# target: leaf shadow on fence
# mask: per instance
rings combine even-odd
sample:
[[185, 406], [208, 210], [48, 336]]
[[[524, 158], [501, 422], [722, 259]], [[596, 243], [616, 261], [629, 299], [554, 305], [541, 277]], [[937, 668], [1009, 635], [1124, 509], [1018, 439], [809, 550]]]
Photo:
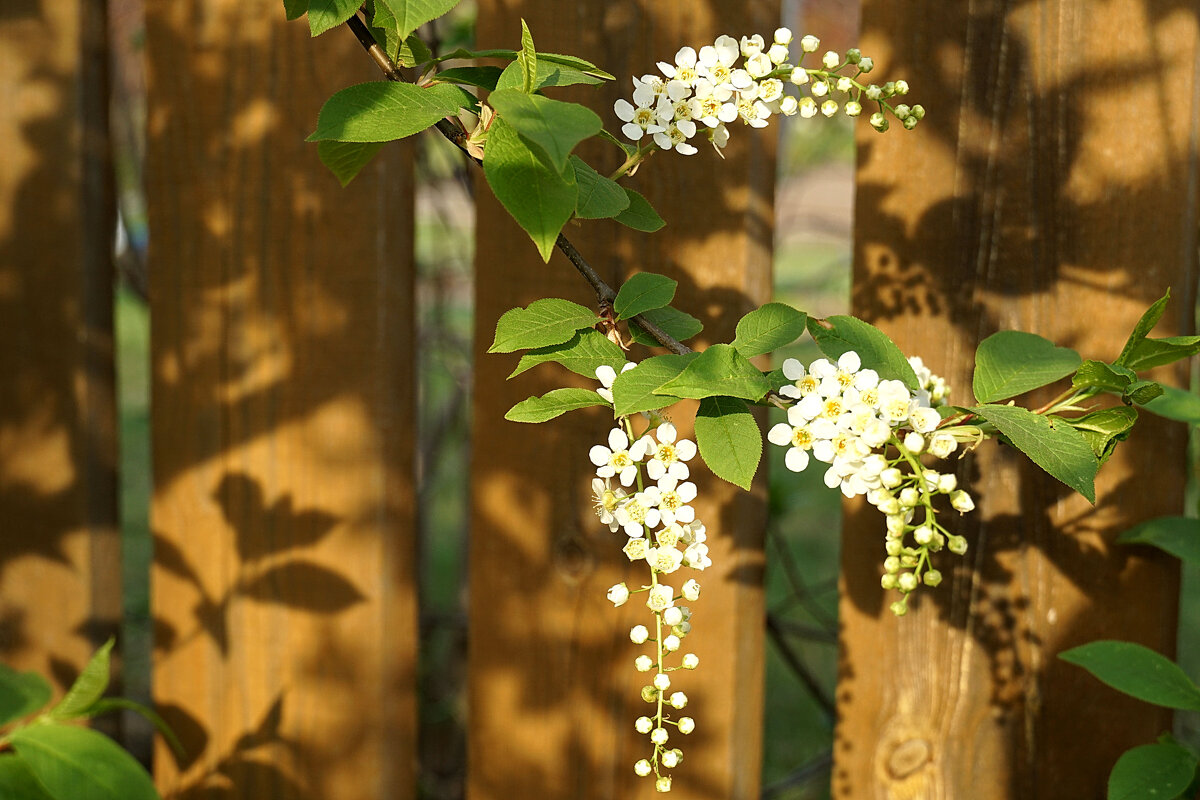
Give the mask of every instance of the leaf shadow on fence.
[[[1145, 2], [1093, 17], [1082, 6], [1066, 8], [1054, 21], [1039, 17], [1040, 3], [894, 9], [866, 7], [875, 42], [888, 41], [929, 114], [913, 134], [860, 139], [853, 312], [893, 332], [903, 348], [922, 340], [926, 364], [949, 378], [958, 404], [969, 398], [971, 346], [1000, 328], [1023, 327], [1080, 350], [1084, 358], [1113, 359], [1138, 315], [1173, 284], [1174, 297], [1163, 327], [1186, 333], [1192, 326], [1196, 272], [1194, 207], [1171, 200], [1194, 195], [1197, 183], [1194, 121], [1181, 125], [1169, 96], [1193, 80], [1166, 42], [1175, 33], [1182, 52], [1195, 45], [1196, 7], [1188, 2]], [[956, 464], [960, 485], [969, 487], [983, 511], [950, 521], [972, 544], [938, 589], [918, 591], [912, 608], [936, 613], [936, 619], [903, 620], [891, 633], [872, 622], [868, 638], [885, 635], [884, 648], [898, 659], [894, 669], [907, 670], [902, 635], [938, 637], [923, 653], [928, 662], [971, 669], [970, 639], [981, 648], [989, 679], [970, 684], [996, 713], [1007, 761], [995, 767], [1015, 797], [1101, 792], [1104, 771], [1088, 766], [1112, 761], [1129, 745], [1152, 740], [1168, 717], [1124, 702], [1053, 657], [1061, 649], [1100, 637], [1137, 639], [1162, 649], [1174, 642], [1176, 571], [1167, 559], [1113, 550], [1111, 538], [1142, 518], [1172, 512], [1181, 498], [1182, 477], [1161, 472], [1167, 464], [1183, 469], [1185, 437], [1145, 411], [1137, 430], [1102, 472], [1098, 504], [1093, 508], [1005, 446], [971, 455]], [[855, 505], [846, 519], [843, 608], [853, 611], [856, 641], [866, 631], [856, 619], [888, 616], [874, 567], [883, 529], [875, 510]], [[940, 713], [975, 713], [973, 700], [940, 697], [931, 677], [904, 691], [906, 702], [928, 703], [934, 719], [922, 727], [937, 731]], [[844, 650], [840, 693], [849, 708], [878, 692], [858, 680]], [[1145, 109], [1142, 126], [1105, 124], [1124, 102]], [[852, 793], [861, 778], [843, 764], [834, 789]], [[880, 168], [882, 164], [914, 164], [920, 184]], [[867, 730], [840, 730], [836, 747], [850, 749]], [[1126, 35], [1095, 41], [1120, 26]], [[948, 760], [961, 742], [944, 743]], [[1113, 157], [1129, 145], [1137, 156]], [[1035, 392], [1031, 408], [1050, 396]], [[926, 12], [937, 26], [918, 22]]]

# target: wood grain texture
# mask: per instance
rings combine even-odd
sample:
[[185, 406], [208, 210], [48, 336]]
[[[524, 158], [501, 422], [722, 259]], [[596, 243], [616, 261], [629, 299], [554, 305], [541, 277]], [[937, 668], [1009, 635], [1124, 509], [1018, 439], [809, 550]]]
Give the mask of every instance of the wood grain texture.
[[120, 560], [116, 521], [115, 424], [112, 329], [112, 239], [115, 217], [106, 134], [105, 16], [103, 2], [29, 0], [5, 4], [0, 16], [0, 137], [5, 149], [0, 162], [0, 334], [6, 344], [0, 352], [0, 518], [0, 661], [49, 675], [61, 688], [71, 681], [96, 645], [115, 632], [121, 611]]
[[[1197, 268], [1197, 17], [1194, 3], [1119, 0], [1101, 5], [1070, 0], [1033, 0], [1014, 3], [865, 3], [863, 51], [874, 55], [879, 73], [908, 79], [929, 116], [916, 132], [860, 133], [854, 307], [950, 381], [956, 402], [970, 401], [970, 372], [975, 344], [998, 329], [1035, 331], [1090, 358], [1113, 359], [1142, 311], [1170, 286], [1175, 298], [1156, 336], [1190, 330]], [[843, 542], [841, 671], [833, 785], [835, 798], [970, 798], [974, 800], [1102, 798], [1109, 770], [1122, 750], [1151, 741], [1171, 723], [1169, 713], [1126, 698], [1055, 657], [1063, 649], [1101, 638], [1130, 639], [1172, 655], [1177, 615], [1178, 567], [1174, 561], [1146, 550], [1115, 547], [1111, 540], [1134, 522], [1182, 511], [1186, 440], [1184, 428], [1144, 414], [1136, 432], [1101, 471], [1095, 508], [1009, 450], [990, 443], [957, 463], [958, 477], [977, 494], [977, 512], [952, 521], [971, 541], [966, 559], [941, 558], [947, 581], [935, 591], [923, 590], [906, 619], [893, 620], [878, 584], [884, 529], [875, 509], [855, 507]], [[1182, 373], [1165, 370], [1161, 378], [1178, 382]]]
[[[470, 595], [469, 796], [475, 800], [521, 797], [630, 798], [654, 796], [653, 782], [633, 775], [632, 764], [649, 753], [647, 740], [632, 728], [645, 706], [637, 695], [646, 678], [632, 668], [637, 651], [628, 640], [628, 628], [649, 618], [642, 603], [632, 602], [615, 611], [605, 598], [607, 587], [623, 580], [639, 586], [646, 575], [620, 553], [625, 540], [599, 524], [590, 508], [590, 446], [603, 440], [612, 422], [599, 413], [574, 413], [541, 426], [523, 426], [501, 419], [513, 403], [563, 384], [592, 385], [550, 365], [505, 382], [517, 356], [485, 355], [498, 317], [508, 308], [556, 295], [593, 307], [596, 299], [560, 254], [543, 266], [533, 245], [482, 186], [478, 196], [475, 421]], [[609, 220], [567, 226], [566, 233], [607, 281], [615, 285], [636, 270], [664, 273], [680, 282], [676, 305], [704, 319], [706, 341], [729, 341], [739, 316], [769, 299], [774, 149], [772, 134], [737, 127], [723, 163], [702, 138], [698, 155], [656, 154], [632, 181], [668, 221], [665, 230], [651, 236], [632, 232]], [[749, 495], [696, 468], [700, 517], [709, 526], [714, 568], [698, 576], [704, 587], [687, 645], [700, 656], [700, 669], [679, 677], [698, 731], [680, 742], [687, 759], [675, 773], [675, 790], [696, 798], [757, 798], [760, 768], [763, 659], [762, 537], [765, 507], [762, 483]], [[480, 2], [479, 46], [508, 48], [519, 42], [521, 17], [525, 17], [540, 48], [583, 56], [620, 77], [603, 87], [561, 93], [598, 111], [612, 131], [620, 128], [611, 106], [632, 92], [630, 76], [649, 73], [686, 43], [698, 47], [722, 33], [742, 35], [777, 27], [778, 4], [717, 1], [688, 3], [508, 1]], [[620, 165], [615, 147], [600, 145], [583, 149], [583, 156], [604, 174]], [[672, 411], [681, 432], [690, 436], [694, 405]]]
[[391, 144], [344, 190], [304, 141], [324, 100], [342, 86], [380, 78], [349, 31], [337, 30], [311, 41], [305, 21], [286, 23], [278, 0], [155, 0], [147, 5], [153, 393], [155, 564], [152, 601], [157, 631], [154, 697], [189, 749], [183, 762], [159, 748], [155, 772], [167, 797], [339, 800], [414, 797], [416, 620], [413, 465], [414, 368], [411, 149]]

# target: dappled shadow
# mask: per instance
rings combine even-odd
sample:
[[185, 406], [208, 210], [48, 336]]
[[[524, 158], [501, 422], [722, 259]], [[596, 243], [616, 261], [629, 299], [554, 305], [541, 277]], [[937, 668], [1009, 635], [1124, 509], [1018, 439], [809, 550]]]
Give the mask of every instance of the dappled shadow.
[[[1195, 78], [1178, 53], [1196, 53], [1197, 9], [1193, 3], [1143, 2], [1097, 7], [1021, 2], [893, 9], [867, 3], [864, 50], [878, 50], [889, 75], [904, 75], [929, 114], [915, 133], [861, 134], [853, 312], [875, 322], [952, 383], [955, 402], [970, 403], [970, 361], [976, 344], [998, 329], [1033, 330], [1090, 358], [1113, 360], [1140, 313], [1171, 286], [1175, 296], [1157, 336], [1190, 331], [1197, 275], [1195, 205], [1197, 183], [1196, 114], [1184, 112], [1170, 98], [1192, 97]], [[1186, 436], [1148, 413], [1101, 473], [1095, 508], [1007, 448], [988, 445], [954, 464], [960, 483], [975, 494], [978, 511], [949, 523], [972, 544], [965, 558], [938, 559], [947, 581], [914, 597], [909, 618], [892, 621], [878, 583], [883, 522], [872, 508], [857, 508], [847, 519], [843, 558], [843, 706], [837, 748], [875, 741], [842, 759], [835, 773], [835, 797], [859, 797], [874, 779], [894, 790], [932, 796], [960, 791], [984, 771], [994, 777], [999, 797], [1089, 797], [1101, 795], [1106, 768], [1123, 749], [1153, 740], [1169, 717], [1125, 699], [1054, 656], [1063, 649], [1099, 638], [1134, 639], [1169, 654], [1173, 648], [1178, 577], [1171, 560], [1140, 552], [1116, 552], [1111, 542], [1120, 531], [1145, 518], [1177, 512], [1182, 501]], [[879, 655], [881, 670], [914, 677], [893, 687], [847, 674], [868, 651]], [[1107, 114], [1125, 103], [1143, 109], [1137, 123]], [[1030, 400], [1031, 408], [1054, 395], [1047, 390]], [[904, 759], [927, 745], [925, 761]], [[1136, 155], [1115, 156], [1134, 140]]]

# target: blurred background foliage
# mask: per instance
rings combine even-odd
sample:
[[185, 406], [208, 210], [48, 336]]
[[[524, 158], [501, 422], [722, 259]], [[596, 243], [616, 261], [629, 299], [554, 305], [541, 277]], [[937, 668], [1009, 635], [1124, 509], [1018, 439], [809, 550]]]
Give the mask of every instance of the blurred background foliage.
[[[440, 137], [428, 136], [419, 144], [416, 242], [420, 349], [419, 488], [421, 630], [421, 794], [435, 799], [463, 796], [465, 760], [465, 698], [467, 495], [470, 429], [473, 226], [473, 175]], [[771, 448], [770, 520], [767, 540], [768, 659], [762, 796], [784, 800], [828, 798], [837, 657], [837, 580], [841, 515], [839, 495], [825, 488], [816, 470], [794, 475], [782, 468], [782, 448]], [[116, 298], [121, 467], [121, 505], [126, 583], [124, 639], [127, 694], [148, 703], [152, 631], [147, 582], [150, 561], [149, 324], [145, 255], [148, 238], [141, 183], [145, 117], [140, 0], [110, 0], [114, 51], [113, 120], [121, 220], [117, 251], [120, 281]], [[848, 311], [853, 204], [854, 144], [848, 119], [781, 119], [775, 234], [775, 298], [822, 317]], [[858, 3], [835, 0], [785, 0], [783, 22], [799, 34], [816, 33], [834, 50], [853, 46], [857, 33]], [[1179, 659], [1189, 674], [1200, 677], [1200, 575], [1185, 569]], [[422, 31], [439, 48], [469, 47], [473, 41], [474, 3], [464, 0], [453, 13]], [[816, 358], [816, 349], [806, 340], [776, 357]], [[1178, 733], [1194, 741], [1200, 728], [1196, 714], [1180, 719]]]

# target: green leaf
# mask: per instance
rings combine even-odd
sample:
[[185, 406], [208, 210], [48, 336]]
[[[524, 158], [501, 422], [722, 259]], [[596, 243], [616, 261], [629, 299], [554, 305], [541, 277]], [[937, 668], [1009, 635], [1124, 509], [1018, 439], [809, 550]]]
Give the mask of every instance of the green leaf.
[[296, 19], [308, 12], [309, 4], [309, 0], [283, 0], [286, 19], [290, 21]]
[[565, 173], [557, 172], [530, 148], [523, 137], [502, 118], [496, 116], [491, 124], [485, 149], [484, 166], [485, 176], [495, 195], [521, 227], [530, 235], [544, 261], [548, 262], [558, 235], [575, 210], [578, 189], [569, 163]]
[[718, 396], [702, 399], [695, 420], [696, 441], [701, 456], [712, 471], [719, 477], [748, 491], [760, 460], [763, 448], [761, 434], [755, 419], [742, 399]]
[[1008, 399], [1051, 383], [1072, 373], [1079, 367], [1081, 359], [1076, 351], [1058, 346], [1043, 337], [1020, 331], [1001, 331], [986, 338], [978, 347], [973, 382], [973, 391], [977, 401], [985, 403]]
[[[582, 84], [587, 85], [597, 85], [603, 83], [603, 80], [571, 67], [549, 61], [543, 57], [538, 59], [534, 93], [550, 88]], [[519, 62], [514, 62], [503, 69], [496, 83], [494, 89], [515, 89], [524, 92], [524, 72]]]
[[42, 708], [50, 701], [52, 693], [51, 687], [42, 676], [33, 671], [20, 673], [0, 663], [0, 725], [19, 719], [35, 712]]
[[[669, 306], [657, 309], [652, 309], [638, 316], [657, 326], [681, 343], [703, 331], [703, 324], [693, 316]], [[629, 328], [633, 342], [651, 347], [660, 346], [659, 342], [642, 328], [637, 320], [631, 320]]]
[[727, 344], [714, 344], [706, 349], [676, 377], [657, 388], [654, 393], [684, 398], [698, 399], [716, 396], [734, 397], [752, 401], [760, 400], [771, 388], [764, 375], [733, 347]]
[[326, 101], [319, 114], [317, 128], [307, 141], [333, 140], [347, 142], [384, 142], [404, 138], [425, 130], [468, 104], [463, 90], [451, 84], [437, 84], [424, 88], [411, 84], [386, 81], [377, 81], [348, 87], [336, 93]]
[[404, 40], [420, 26], [447, 13], [458, 4], [459, 0], [375, 0], [376, 5], [387, 5], [395, 18], [398, 38]]
[[[567, 67], [604, 80], [615, 80], [614, 76], [586, 60], [573, 56], [553, 53], [539, 52], [537, 55], [538, 63], [547, 62]], [[518, 55], [516, 51], [509, 49], [493, 49], [474, 51], [463, 48], [459, 48], [436, 59], [437, 63], [458, 59], [498, 59], [510, 61], [514, 61]], [[519, 83], [509, 88], [520, 87]]]
[[624, 320], [642, 313], [669, 305], [673, 298], [678, 284], [675, 280], [654, 273], [640, 272], [632, 275], [623, 283], [613, 303], [613, 308], [618, 320]]
[[528, 307], [511, 309], [504, 313], [498, 321], [494, 341], [488, 353], [506, 353], [521, 349], [537, 348], [560, 344], [571, 339], [578, 330], [591, 327], [598, 321], [598, 315], [585, 307], [570, 301], [558, 298], [544, 298], [532, 302]]
[[521, 40], [522, 50], [517, 56], [517, 62], [521, 67], [523, 79], [522, 84], [523, 93], [530, 94], [535, 90], [537, 83], [537, 55], [531, 33], [523, 17], [521, 23], [522, 31]]
[[1140, 746], [1126, 751], [1118, 760], [1109, 776], [1107, 800], [1171, 800], [1178, 797], [1187, 789], [1195, 774], [1197, 765], [1196, 758], [1184, 748], [1176, 744], [1159, 743]]
[[149, 775], [128, 753], [106, 736], [86, 728], [55, 724], [29, 725], [10, 734], [13, 746], [40, 782], [53, 797], [74, 800], [160, 800]]
[[597, 219], [614, 217], [627, 208], [630, 201], [628, 196], [619, 184], [601, 175], [589, 165], [577, 156], [571, 155], [570, 159], [575, 171], [578, 188], [578, 195], [576, 209], [576, 216], [582, 219]]
[[635, 230], [646, 232], [654, 232], [660, 229], [665, 225], [664, 221], [642, 195], [636, 191], [622, 186], [630, 201], [628, 207], [615, 217], [616, 221]]
[[1095, 502], [1094, 478], [1099, 467], [1099, 463], [1088, 441], [1077, 431], [1061, 419], [1055, 420], [1015, 406], [985, 404], [970, 408], [996, 427], [1007, 440], [1045, 471], [1071, 488], [1079, 492], [1091, 502]]
[[658, 410], [679, 402], [681, 398], [657, 394], [655, 390], [679, 374], [699, 356], [699, 352], [680, 355], [673, 354], [650, 357], [639, 362], [635, 368], [619, 374], [613, 383], [614, 408], [617, 416], [625, 416], [642, 411]]
[[1072, 379], [1073, 388], [1092, 388], [1121, 395], [1126, 388], [1136, 380], [1136, 373], [1123, 366], [1088, 359], [1081, 364]]
[[181, 742], [163, 718], [151, 708], [126, 698], [113, 697], [99, 699], [91, 707], [88, 712], [88, 717], [93, 717], [116, 711], [131, 711], [140, 715], [151, 722], [171, 748], [181, 758], [185, 757], [186, 752]]
[[1069, 424], [1081, 433], [1088, 442], [1101, 465], [1107, 461], [1118, 443], [1128, 438], [1138, 417], [1137, 410], [1126, 406], [1120, 406], [1100, 410], [1079, 417], [1066, 420]]
[[401, 66], [412, 68], [424, 64], [432, 59], [432, 55], [425, 43], [415, 35], [409, 35], [401, 44], [395, 57]]
[[1164, 387], [1155, 381], [1145, 380], [1140, 380], [1132, 383], [1122, 391], [1122, 401], [1128, 404], [1145, 405], [1164, 394]]
[[309, 20], [311, 35], [315, 37], [345, 22], [357, 11], [361, 4], [361, 0], [309, 0], [307, 12]]
[[68, 720], [86, 715], [90, 707], [102, 696], [108, 685], [110, 677], [110, 654], [116, 639], [110, 637], [92, 656], [63, 698], [49, 710], [48, 716], [57, 720]]
[[807, 315], [783, 303], [769, 303], [743, 316], [736, 326], [736, 336], [731, 345], [747, 358], [771, 352], [794, 341], [806, 330]]
[[384, 142], [361, 143], [326, 140], [318, 142], [318, 155], [323, 164], [330, 169], [344, 188], [378, 152], [384, 146]]
[[1142, 315], [1114, 364], [1128, 366], [1128, 362], [1132, 359], [1134, 351], [1161, 319], [1170, 297], [1170, 290], [1168, 289], [1164, 296], [1157, 301]]
[[1200, 353], [1200, 336], [1179, 336], [1154, 339], [1150, 338], [1143, 339], [1133, 347], [1124, 365], [1136, 372], [1172, 363]]
[[1200, 711], [1200, 691], [1177, 664], [1148, 648], [1132, 642], [1101, 640], [1077, 647], [1059, 654], [1061, 659], [1084, 668], [1102, 682], [1124, 693], [1149, 703], [1170, 708]]
[[492, 66], [473, 66], [465, 67], [451, 68], [438, 72], [431, 76], [432, 80], [437, 81], [477, 86], [486, 89], [491, 90], [495, 88], [502, 71], [500, 68]]
[[552, 166], [561, 172], [567, 168], [570, 152], [579, 142], [596, 134], [602, 126], [601, 120], [594, 112], [579, 104], [555, 100], [543, 96], [526, 94], [514, 89], [498, 89], [489, 96], [489, 102], [506, 122], [542, 153]]
[[915, 372], [902, 352], [883, 332], [868, 323], [851, 316], [834, 315], [824, 320], [808, 317], [807, 322], [808, 331], [826, 356], [835, 360], [846, 352], [853, 350], [860, 356], [862, 367], [875, 370], [881, 379], [901, 380], [911, 391], [917, 391], [919, 387]]
[[1139, 524], [1121, 534], [1116, 541], [1122, 544], [1142, 544], [1154, 546], [1188, 563], [1200, 565], [1200, 520], [1182, 517], [1159, 517]]
[[508, 377], [510, 379], [541, 363], [555, 362], [578, 374], [595, 379], [595, 370], [602, 365], [608, 365], [618, 371], [626, 361], [625, 355], [621, 348], [611, 341], [603, 334], [593, 329], [584, 329], [576, 332], [572, 338], [563, 343], [534, 349], [522, 356], [516, 368]]
[[26, 761], [19, 756], [14, 754], [0, 755], [0, 796], [6, 800], [55, 800], [37, 780]]
[[533, 396], [516, 404], [506, 413], [505, 418], [510, 421], [528, 423], [540, 423], [557, 417], [567, 412], [581, 408], [596, 406], [607, 406], [608, 402], [593, 390], [574, 388], [555, 389], [540, 397]]
[[385, 3], [368, 0], [364, 5], [367, 26], [373, 38], [391, 58], [397, 61], [401, 47], [402, 41], [399, 35], [398, 23], [390, 7]]
[[1144, 405], [1146, 409], [1165, 418], [1200, 426], [1200, 396], [1192, 392], [1164, 385], [1164, 394]]

